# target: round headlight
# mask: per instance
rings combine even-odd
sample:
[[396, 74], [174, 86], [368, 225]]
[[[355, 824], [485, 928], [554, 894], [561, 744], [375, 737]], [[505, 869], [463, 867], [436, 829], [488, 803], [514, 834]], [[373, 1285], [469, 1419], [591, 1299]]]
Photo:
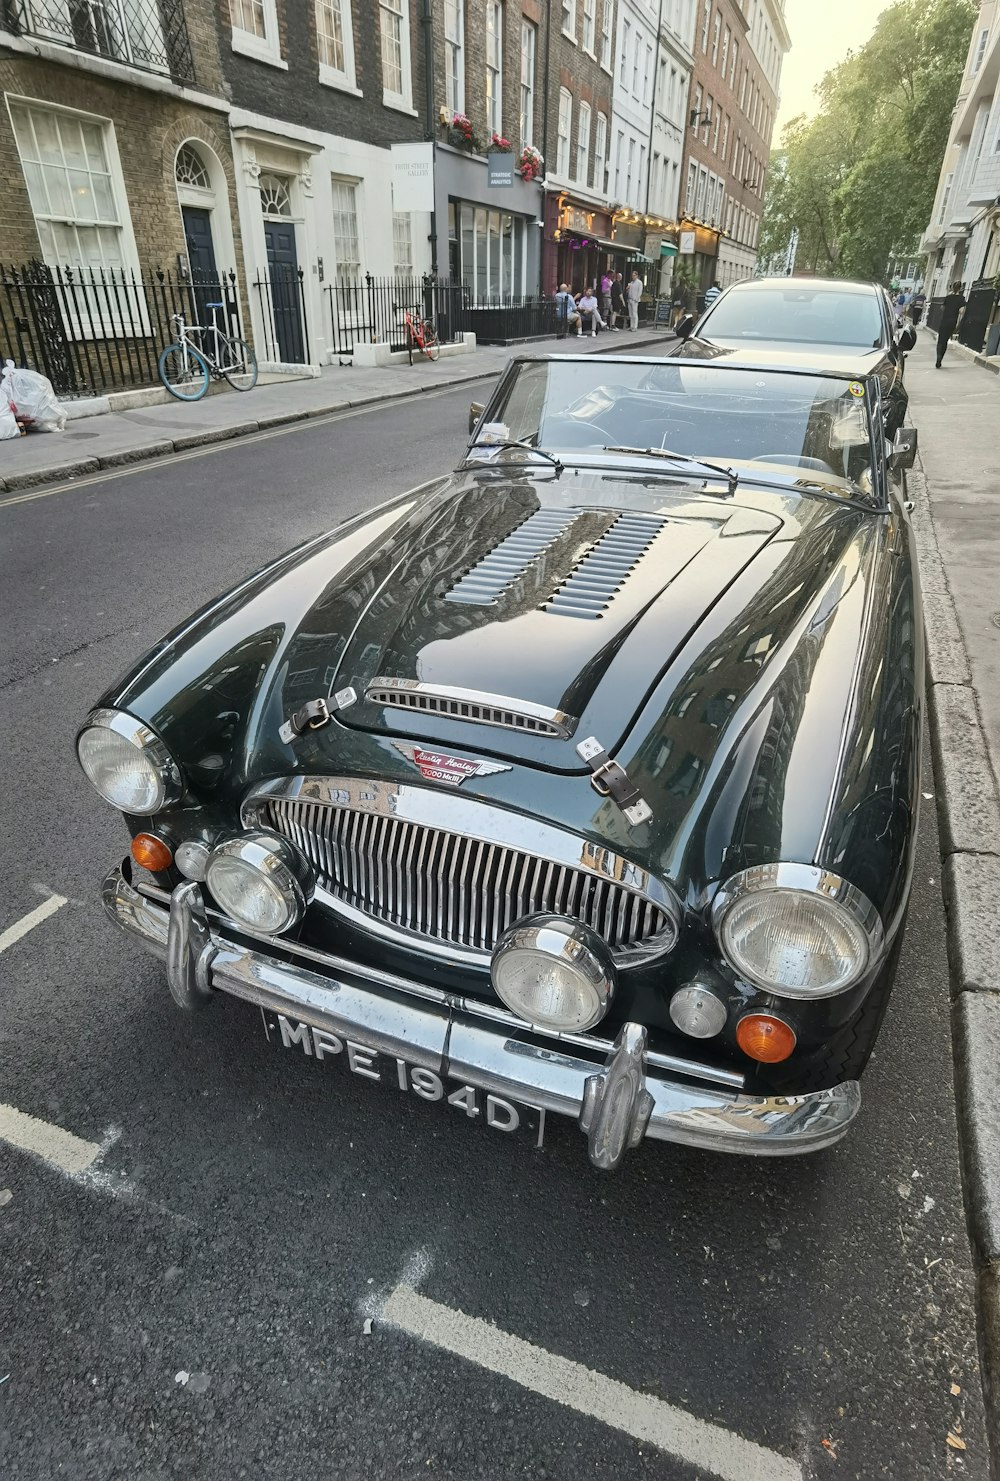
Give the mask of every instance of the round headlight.
[[516, 923], [501, 936], [492, 956], [491, 975], [495, 991], [508, 1008], [529, 1024], [563, 1032], [584, 1032], [602, 1019], [610, 1006], [615, 991], [615, 975], [609, 949], [592, 931], [575, 921], [553, 915], [535, 915]]
[[748, 869], [728, 880], [719, 891], [713, 906], [713, 922], [722, 954], [739, 975], [759, 989], [787, 998], [821, 998], [841, 992], [855, 985], [878, 960], [883, 946], [883, 929], [877, 911], [860, 891], [837, 875], [811, 865], [775, 864]]
[[286, 931], [302, 918], [311, 891], [308, 871], [291, 846], [282, 838], [261, 832], [255, 832], [224, 841], [213, 848], [205, 869], [205, 883], [222, 911], [234, 921], [262, 934], [275, 935]]
[[77, 738], [77, 752], [81, 766], [91, 783], [104, 799], [125, 813], [149, 816], [178, 801], [182, 791], [181, 775], [177, 765], [158, 736], [142, 722], [123, 712], [104, 709], [92, 714]]

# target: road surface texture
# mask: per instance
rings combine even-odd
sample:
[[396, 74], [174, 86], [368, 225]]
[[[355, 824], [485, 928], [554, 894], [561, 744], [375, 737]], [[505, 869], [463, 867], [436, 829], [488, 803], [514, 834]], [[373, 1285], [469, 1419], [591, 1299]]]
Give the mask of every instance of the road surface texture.
[[427, 1103], [268, 1043], [257, 1013], [232, 1001], [189, 1019], [172, 1007], [159, 965], [106, 923], [96, 892], [103, 872], [125, 852], [124, 828], [77, 771], [72, 740], [79, 721], [107, 683], [178, 618], [286, 547], [447, 467], [462, 447], [469, 394], [458, 390], [0, 501], [0, 588], [3, 592], [0, 799], [4, 835], [0, 930], [0, 1471], [6, 1481], [165, 1481], [175, 1477], [488, 1481], [633, 1477], [678, 1481], [987, 1477], [968, 1250], [956, 1153], [944, 938], [933, 805], [925, 805], [909, 932], [899, 979], [852, 1136], [830, 1152], [790, 1162], [731, 1159], [657, 1143], [639, 1148], [613, 1178], [591, 1171], [576, 1127], [550, 1119], [544, 1150], [469, 1121], [459, 1108]]

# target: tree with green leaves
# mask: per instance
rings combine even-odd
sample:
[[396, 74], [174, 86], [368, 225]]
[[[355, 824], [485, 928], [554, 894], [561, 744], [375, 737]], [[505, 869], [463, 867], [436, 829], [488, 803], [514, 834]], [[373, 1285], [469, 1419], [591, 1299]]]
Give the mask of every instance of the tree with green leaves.
[[760, 237], [760, 253], [764, 257], [783, 251], [794, 228], [800, 233], [796, 267], [825, 275], [882, 279], [892, 256], [912, 253], [929, 218], [977, 10], [974, 0], [899, 0], [881, 13], [869, 42], [827, 73], [817, 90], [820, 107], [813, 119], [800, 115], [784, 127], [780, 147], [773, 153]]

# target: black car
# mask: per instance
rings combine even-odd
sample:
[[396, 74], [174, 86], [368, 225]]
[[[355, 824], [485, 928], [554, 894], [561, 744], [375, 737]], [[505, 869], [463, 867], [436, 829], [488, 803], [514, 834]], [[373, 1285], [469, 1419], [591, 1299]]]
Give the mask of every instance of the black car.
[[866, 365], [714, 352], [699, 360], [581, 357], [515, 360], [502, 377], [459, 468], [310, 540], [183, 622], [101, 696], [76, 741], [83, 770], [132, 835], [131, 855], [107, 873], [102, 894], [109, 917], [164, 963], [171, 995], [187, 1011], [233, 996], [258, 1008], [272, 1043], [429, 1101], [480, 1126], [541, 1138], [550, 1111], [576, 1119], [597, 1167], [612, 1168], [645, 1136], [761, 1156], [813, 1151], [841, 1138], [860, 1109], [859, 1078], [879, 1030], [903, 940], [919, 793], [924, 646], [911, 533], [893, 470], [913, 460], [914, 437], [886, 448], [881, 383]]
[[833, 279], [779, 277], [745, 280], [726, 289], [696, 322], [692, 316], [682, 320], [677, 329], [683, 341], [696, 336], [701, 342], [731, 349], [771, 348], [786, 352], [820, 350], [824, 365], [840, 364], [877, 376], [880, 382], [886, 430], [890, 440], [904, 423], [909, 399], [903, 383], [905, 354], [914, 347], [916, 337], [914, 327], [900, 321], [882, 285], [870, 282]]

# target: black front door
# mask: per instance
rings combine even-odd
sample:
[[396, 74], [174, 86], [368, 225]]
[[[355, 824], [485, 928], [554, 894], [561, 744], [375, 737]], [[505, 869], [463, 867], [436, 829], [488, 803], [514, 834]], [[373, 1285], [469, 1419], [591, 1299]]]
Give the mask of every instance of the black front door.
[[[219, 290], [219, 279], [212, 238], [210, 213], [205, 209], [187, 206], [182, 206], [182, 215], [192, 282], [193, 313], [196, 322], [205, 325], [211, 323], [211, 311], [206, 309], [205, 304], [224, 297]], [[225, 315], [219, 317], [220, 328], [226, 328]]]
[[264, 224], [274, 331], [279, 361], [287, 363], [305, 363], [305, 353], [301, 306], [301, 292], [296, 250], [294, 225], [267, 220]]

